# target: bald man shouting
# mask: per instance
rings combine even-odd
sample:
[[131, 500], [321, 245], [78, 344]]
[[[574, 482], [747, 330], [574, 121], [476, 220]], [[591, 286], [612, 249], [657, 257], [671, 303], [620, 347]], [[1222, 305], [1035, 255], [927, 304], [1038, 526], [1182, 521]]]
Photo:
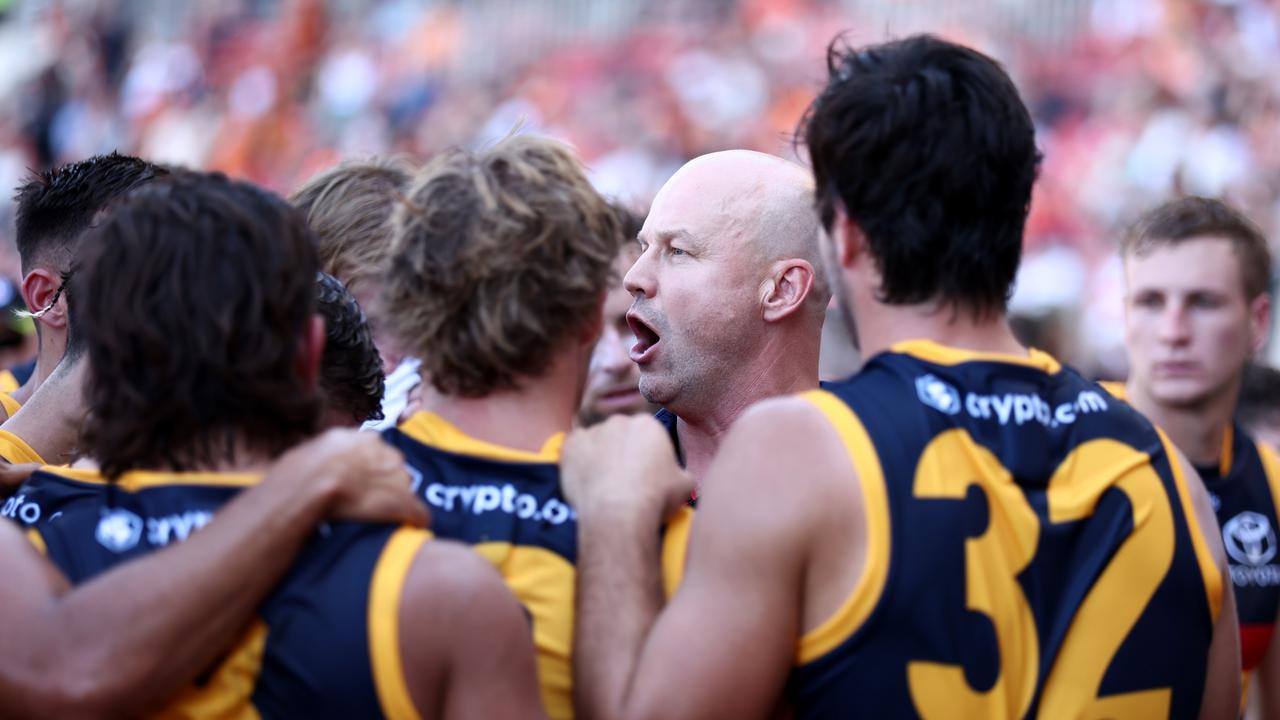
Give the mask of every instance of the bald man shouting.
[[806, 168], [774, 156], [735, 149], [702, 156], [686, 164], [659, 190], [639, 236], [642, 253], [623, 280], [635, 300], [626, 319], [637, 339], [630, 356], [640, 369], [640, 391], [650, 402], [664, 406], [658, 417], [671, 435], [681, 460], [695, 481], [703, 475], [728, 427], [747, 407], [762, 399], [817, 388], [821, 328], [830, 293], [819, 267], [818, 222], [812, 206], [813, 180]]

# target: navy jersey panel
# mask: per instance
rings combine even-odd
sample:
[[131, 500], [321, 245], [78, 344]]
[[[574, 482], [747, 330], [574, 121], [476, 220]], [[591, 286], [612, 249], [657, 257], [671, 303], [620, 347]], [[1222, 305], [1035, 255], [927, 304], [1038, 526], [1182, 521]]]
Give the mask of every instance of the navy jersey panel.
[[992, 616], [968, 610], [966, 544], [985, 533], [991, 521], [987, 492], [976, 482], [959, 498], [920, 497], [915, 490], [922, 456], [947, 432], [961, 430], [972, 445], [990, 452], [1009, 474], [1039, 524], [1034, 553], [1015, 578], [1033, 618], [1038, 652], [1034, 695], [1025, 715], [1036, 715], [1049, 674], [1082, 603], [1134, 530], [1133, 505], [1128, 495], [1114, 486], [1102, 491], [1088, 516], [1067, 523], [1049, 521], [1048, 483], [1069, 455], [1091, 440], [1112, 439], [1149, 456], [1173, 518], [1172, 564], [1113, 657], [1091, 658], [1095, 666], [1106, 667], [1098, 696], [1170, 687], [1170, 716], [1195, 717], [1199, 710], [1213, 625], [1205, 585], [1169, 463], [1158, 434], [1144, 418], [1071, 370], [978, 360], [943, 365], [903, 353], [883, 353], [871, 359], [861, 373], [845, 383], [826, 387], [858, 416], [877, 452], [885, 480], [891, 541], [887, 581], [874, 609], [863, 625], [828, 654], [794, 669], [787, 692], [800, 718], [917, 717], [908, 677], [908, 664], [921, 662], [960, 666], [969, 689], [980, 693], [1017, 668], [1004, 668]]
[[403, 453], [417, 492], [430, 505], [433, 533], [438, 537], [474, 544], [490, 542], [508, 542], [516, 545], [537, 547], [553, 552], [572, 564], [576, 562], [576, 513], [564, 499], [560, 486], [558, 464], [550, 463], [504, 461], [453, 452], [421, 443], [398, 428], [383, 432], [384, 439]]
[[[265, 629], [260, 655], [239, 645], [228, 654], [254, 656], [248, 666], [253, 678], [249, 686], [232, 691], [215, 679], [223, 658], [180, 697], [216, 696], [218, 704], [235, 708], [250, 703], [262, 718], [310, 717], [379, 717], [380, 709], [371, 666], [367, 624], [370, 581], [382, 550], [397, 527], [356, 523], [323, 524], [274, 591], [259, 607], [257, 620]], [[48, 548], [48, 556], [73, 582], [80, 583], [127, 561], [182, 540], [211, 519], [214, 513], [240, 491], [240, 486], [168, 485], [129, 491], [107, 485], [82, 482], [48, 473], [37, 473], [28, 484], [33, 497], [52, 502], [50, 518], [36, 526]]]
[[1236, 423], [1231, 434], [1230, 466], [1224, 475], [1219, 468], [1198, 468], [1214, 506], [1228, 559], [1241, 630], [1243, 667], [1246, 672], [1255, 669], [1269, 646], [1280, 607], [1280, 564], [1276, 564], [1277, 545], [1276, 528], [1280, 527], [1273, 490], [1275, 478], [1269, 478], [1257, 442], [1243, 427]]

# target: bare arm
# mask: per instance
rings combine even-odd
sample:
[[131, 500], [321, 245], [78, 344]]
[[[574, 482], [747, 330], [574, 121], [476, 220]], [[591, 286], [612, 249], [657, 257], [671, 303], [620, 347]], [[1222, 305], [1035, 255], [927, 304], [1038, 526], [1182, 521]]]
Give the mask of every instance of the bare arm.
[[470, 548], [445, 541], [434, 541], [423, 546], [410, 570], [403, 593], [400, 631], [402, 652], [412, 700], [423, 716], [436, 714], [446, 720], [511, 720], [545, 717], [539, 692], [531, 627], [521, 607], [493, 567]]
[[258, 603], [287, 568], [317, 522], [329, 513], [392, 521], [425, 522], [425, 510], [410, 493], [400, 457], [376, 437], [348, 431], [333, 431], [284, 455], [260, 485], [245, 492], [220, 511], [211, 523], [186, 541], [124, 565], [74, 589], [6, 522], [0, 530], [0, 569], [7, 581], [0, 585], [0, 687], [5, 715], [70, 717], [135, 714], [162, 701], [213, 662], [242, 630]]
[[[805, 580], [814, 537], [825, 525], [814, 521], [813, 508], [821, 505], [824, 482], [831, 479], [833, 455], [849, 483], [849, 462], [825, 446], [832, 438], [803, 410], [797, 412], [792, 401], [775, 401], [749, 411], [730, 432], [703, 485], [683, 582], [666, 608], [662, 608], [657, 539], [665, 505], [662, 497], [629, 497], [587, 487], [682, 487], [658, 476], [678, 472], [670, 458], [670, 445], [656, 424], [646, 418], [619, 421], [619, 444], [600, 455], [614, 461], [596, 464], [574, 482], [580, 492], [575, 678], [580, 715], [595, 718], [677, 718], [764, 717], [775, 709], [791, 667], [803, 623]], [[632, 452], [666, 457], [662, 466], [646, 463]], [[566, 446], [566, 467], [574, 449]]]
[[1237, 717], [1240, 709], [1241, 689], [1241, 662], [1240, 635], [1232, 582], [1217, 520], [1203, 483], [1189, 461], [1179, 453], [1176, 459], [1182, 467], [1202, 535], [1212, 554], [1222, 576], [1222, 607], [1213, 632], [1200, 717], [1204, 719]]

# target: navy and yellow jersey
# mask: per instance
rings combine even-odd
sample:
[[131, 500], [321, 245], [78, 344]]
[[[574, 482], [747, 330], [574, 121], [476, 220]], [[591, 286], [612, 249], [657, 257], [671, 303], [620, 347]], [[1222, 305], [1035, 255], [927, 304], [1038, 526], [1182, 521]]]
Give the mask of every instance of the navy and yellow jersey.
[[[334, 523], [322, 526], [273, 593], [264, 600], [254, 621], [227, 655], [178, 694], [159, 714], [177, 717], [360, 717], [417, 718], [400, 663], [398, 626], [401, 589], [412, 560], [429, 536], [425, 531], [360, 523]], [[73, 583], [83, 582], [119, 564], [182, 540], [209, 521], [222, 505], [259, 478], [252, 475], [132, 472], [107, 485], [94, 471], [46, 468], [36, 473], [20, 491], [25, 506], [34, 505], [33, 541]]]
[[1213, 631], [1223, 598], [1222, 578], [1199, 529], [1185, 478], [1167, 439], [1139, 414], [1041, 352], [1021, 357], [964, 352], [915, 340], [876, 356], [850, 381], [802, 395], [825, 415], [843, 439], [860, 482], [866, 515], [866, 566], [859, 581], [836, 614], [800, 638], [787, 693], [798, 717], [844, 717], [854, 710], [867, 717], [1193, 717], [1199, 713]]
[[0, 459], [12, 464], [34, 463], [42, 465], [46, 463], [37, 452], [19, 436], [9, 431], [0, 430]]
[[[1277, 560], [1276, 528], [1280, 527], [1280, 512], [1276, 503], [1280, 496], [1280, 461], [1272, 449], [1257, 441], [1238, 423], [1233, 423], [1224, 431], [1223, 444], [1217, 464], [1195, 466], [1209, 494], [1221, 531], [1230, 569], [1241, 632], [1242, 667], [1246, 673], [1253, 671], [1265, 656], [1280, 615], [1280, 564]], [[1118, 383], [1101, 383], [1107, 390], [1120, 399], [1128, 401], [1125, 385]]]
[[6, 418], [12, 418], [21, 408], [23, 405], [11, 396], [12, 391], [0, 391], [0, 408], [3, 408]]
[[558, 463], [563, 434], [553, 435], [539, 452], [520, 451], [474, 439], [433, 413], [418, 412], [398, 427], [384, 432], [384, 439], [404, 453], [416, 490], [430, 506], [434, 535], [469, 543], [498, 569], [531, 618], [543, 704], [551, 718], [572, 718], [572, 671], [573, 619], [577, 538], [576, 514], [562, 496]]
[[12, 371], [8, 369], [0, 370], [0, 393], [7, 394], [11, 393], [18, 389], [21, 385]]

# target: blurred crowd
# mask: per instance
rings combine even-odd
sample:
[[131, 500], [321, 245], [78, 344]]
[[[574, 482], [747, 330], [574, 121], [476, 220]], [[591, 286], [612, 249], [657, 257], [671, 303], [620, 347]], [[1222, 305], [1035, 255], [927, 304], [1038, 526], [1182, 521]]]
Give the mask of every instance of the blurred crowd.
[[[1224, 197], [1243, 209], [1274, 238], [1280, 226], [1280, 118], [1280, 3], [1275, 0], [1053, 0], [1043, 2], [916, 0], [891, 4], [840, 0], [526, 0], [447, 1], [383, 0], [224, 0], [197, 3], [68, 0], [37, 3], [0, 2], [0, 185], [12, 189], [27, 172], [115, 149], [161, 161], [222, 170], [285, 193], [343, 157], [397, 154], [421, 160], [449, 145], [482, 146], [523, 125], [575, 144], [602, 191], [640, 208], [686, 158], [737, 146], [796, 157], [792, 133], [823, 76], [821, 62], [828, 39], [843, 29], [854, 44], [927, 29], [967, 42], [1006, 62], [1033, 110], [1045, 159], [1029, 222], [1026, 260], [1012, 307], [1026, 338], [1097, 376], [1124, 373], [1119, 321], [1121, 282], [1114, 246], [1117, 235], [1135, 215], [1177, 192]], [[18, 277], [11, 241], [12, 208], [0, 199], [0, 274]], [[1027, 32], [1036, 19], [1050, 33]]]

